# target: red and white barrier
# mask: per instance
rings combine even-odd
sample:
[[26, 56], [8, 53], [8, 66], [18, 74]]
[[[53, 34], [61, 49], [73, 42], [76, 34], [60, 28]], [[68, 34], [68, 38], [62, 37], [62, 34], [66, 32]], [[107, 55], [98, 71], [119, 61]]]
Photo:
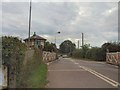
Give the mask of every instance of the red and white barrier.
[[118, 65], [120, 61], [120, 52], [115, 52], [113, 53], [106, 53], [106, 62], [111, 64]]

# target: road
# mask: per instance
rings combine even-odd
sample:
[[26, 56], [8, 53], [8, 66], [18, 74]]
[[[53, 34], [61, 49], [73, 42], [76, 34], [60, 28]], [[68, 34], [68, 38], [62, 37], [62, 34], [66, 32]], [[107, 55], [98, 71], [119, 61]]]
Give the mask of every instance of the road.
[[47, 86], [49, 88], [117, 88], [118, 84], [118, 67], [116, 66], [111, 65], [107, 64], [104, 62], [89, 61], [81, 60], [76, 60], [69, 58], [61, 58], [58, 60], [53, 62], [48, 65], [48, 76], [47, 78], [49, 82]]

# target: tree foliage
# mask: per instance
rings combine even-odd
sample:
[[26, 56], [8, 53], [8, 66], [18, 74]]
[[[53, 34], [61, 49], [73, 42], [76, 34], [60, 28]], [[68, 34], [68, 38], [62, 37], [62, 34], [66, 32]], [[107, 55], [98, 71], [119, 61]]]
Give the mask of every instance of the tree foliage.
[[69, 40], [66, 40], [60, 44], [60, 52], [66, 54], [72, 53], [75, 49], [76, 45]]
[[[16, 76], [19, 77], [20, 69], [21, 66], [23, 62], [24, 58], [25, 51], [26, 49], [26, 45], [16, 37], [3, 36], [2, 39], [2, 64], [7, 66], [9, 69], [9, 76], [10, 82], [9, 80], [9, 84], [12, 88], [12, 80], [14, 80], [14, 77], [12, 76]], [[17, 79], [16, 77], [17, 81], [19, 81], [18, 77]]]
[[118, 52], [116, 51], [120, 52], [120, 43], [115, 43], [117, 42], [111, 43], [107, 42], [109, 43], [105, 43], [102, 45], [102, 49], [103, 49], [109, 52]]
[[82, 46], [81, 49], [77, 49], [73, 51], [72, 56], [75, 57], [77, 56], [77, 58], [85, 58], [86, 56], [87, 51], [88, 51], [90, 46], [88, 45], [90, 44], [86, 44]]
[[48, 51], [52, 52], [52, 51], [56, 52], [57, 49], [55, 44], [53, 43], [51, 43], [47, 41], [46, 43], [45, 41], [45, 44], [44, 51]]
[[84, 45], [81, 49], [78, 49], [74, 51], [72, 57], [79, 58], [85, 58], [95, 60], [101, 61], [105, 61], [106, 59], [106, 52], [120, 52], [120, 43], [111, 43], [107, 42], [109, 43], [104, 43], [100, 48], [98, 47], [92, 47], [90, 48], [88, 44]]

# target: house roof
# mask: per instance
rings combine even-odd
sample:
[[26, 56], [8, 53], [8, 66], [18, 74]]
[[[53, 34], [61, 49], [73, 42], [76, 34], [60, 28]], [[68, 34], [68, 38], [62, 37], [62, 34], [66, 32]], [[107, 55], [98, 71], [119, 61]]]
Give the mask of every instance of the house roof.
[[[39, 40], [46, 40], [46, 39], [42, 37], [35, 34], [35, 31], [33, 35], [33, 36], [30, 37], [30, 40], [36, 39]], [[25, 39], [23, 40], [25, 41], [29, 39], [27, 38]]]

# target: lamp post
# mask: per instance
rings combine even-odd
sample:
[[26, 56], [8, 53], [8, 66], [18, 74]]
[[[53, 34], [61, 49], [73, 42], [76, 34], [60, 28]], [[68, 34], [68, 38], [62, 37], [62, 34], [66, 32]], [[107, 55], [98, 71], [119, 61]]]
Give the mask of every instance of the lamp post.
[[[56, 33], [55, 35], [55, 46], [56, 44]], [[60, 34], [60, 31], [58, 31], [57, 34]]]
[[[56, 59], [58, 59], [58, 52], [56, 42], [56, 33], [55, 35], [55, 39], [56, 51]], [[60, 34], [60, 31], [58, 31], [57, 34]]]

